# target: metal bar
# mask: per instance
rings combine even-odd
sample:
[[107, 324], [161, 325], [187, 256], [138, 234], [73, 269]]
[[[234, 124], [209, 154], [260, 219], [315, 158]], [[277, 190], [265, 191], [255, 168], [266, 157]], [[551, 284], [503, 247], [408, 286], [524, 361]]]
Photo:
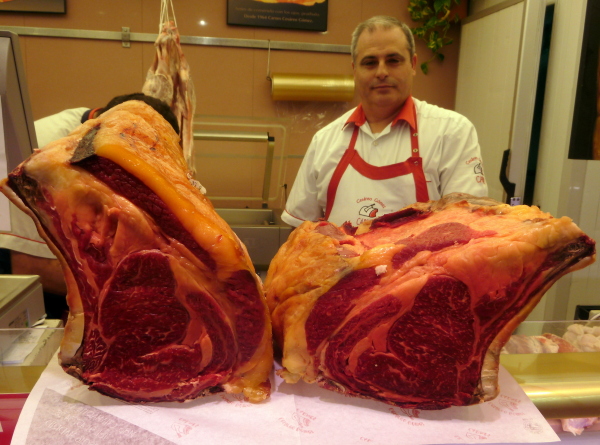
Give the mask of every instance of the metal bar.
[[255, 142], [264, 142], [269, 141], [269, 134], [260, 132], [250, 132], [228, 131], [211, 131], [208, 130], [204, 131], [194, 131], [194, 140], [209, 140], [232, 141]]
[[[250, 197], [246, 196], [242, 197], [227, 197], [210, 195], [206, 195], [211, 201], [213, 200], [234, 201], [261, 201], [262, 203], [262, 197]], [[270, 198], [270, 200], [274, 200], [274, 198]]]
[[130, 28], [128, 27], [122, 27], [122, 46], [126, 48], [130, 48]]
[[[194, 36], [180, 36], [181, 44], [210, 46], [233, 47], [261, 49], [270, 49], [297, 51], [338, 53], [350, 53], [350, 45], [325, 44], [283, 41], [276, 41], [248, 39], [221, 38]], [[72, 29], [8, 26], [0, 26], [0, 29], [5, 29], [23, 36], [69, 38], [122, 41], [122, 32], [114, 31], [103, 31]], [[130, 32], [129, 37], [129, 42], [148, 42], [152, 43], [157, 39], [157, 34]]]
[[263, 183], [263, 190], [262, 197], [263, 199], [262, 204], [262, 208], [268, 208], [268, 204], [270, 188], [272, 169], [274, 154], [275, 141], [274, 137], [269, 136], [268, 141], [267, 153], [266, 160], [265, 171]]
[[[114, 40], [122, 41], [122, 33], [119, 31], [102, 31], [86, 30], [70, 29], [48, 28], [31, 27], [9, 26], [1, 26], [0, 28], [10, 31], [23, 36], [48, 37], [76, 38], [85, 39]], [[147, 40], [153, 42], [156, 38], [156, 34], [153, 40]], [[129, 35], [133, 37], [133, 33]]]
[[207, 130], [203, 131], [194, 131], [194, 140], [231, 141], [258, 142], [267, 142], [267, 149], [265, 169], [263, 180], [262, 203], [262, 208], [268, 208], [269, 195], [275, 146], [275, 138], [267, 133], [228, 131], [214, 131]]

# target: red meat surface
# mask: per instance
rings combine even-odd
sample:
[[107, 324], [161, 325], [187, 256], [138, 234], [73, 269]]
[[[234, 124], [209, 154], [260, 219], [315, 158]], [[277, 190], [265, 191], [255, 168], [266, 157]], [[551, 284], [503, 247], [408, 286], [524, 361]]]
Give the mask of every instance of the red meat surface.
[[178, 136], [160, 115], [142, 102], [131, 101], [118, 106], [84, 124], [68, 136], [37, 151], [2, 182], [2, 191], [32, 218], [62, 264], [68, 289], [67, 300], [70, 312], [60, 353], [62, 368], [101, 393], [126, 400], [143, 402], [181, 401], [220, 391], [243, 393], [251, 401], [264, 400], [270, 393], [269, 373], [272, 366], [271, 326], [262, 288], [245, 248], [231, 229], [215, 212], [210, 202], [190, 183]]
[[547, 289], [561, 276], [595, 261], [595, 243], [567, 218], [554, 218], [534, 207], [522, 206], [513, 207], [488, 199], [453, 193], [440, 200], [417, 204], [356, 227], [348, 225], [338, 227], [328, 222], [306, 222], [295, 230], [271, 263], [265, 285], [277, 346], [282, 356], [282, 375], [290, 384], [302, 379], [345, 394], [371, 398], [402, 407], [430, 409], [467, 405], [493, 399], [497, 394], [498, 354], [514, 329], [530, 312]]

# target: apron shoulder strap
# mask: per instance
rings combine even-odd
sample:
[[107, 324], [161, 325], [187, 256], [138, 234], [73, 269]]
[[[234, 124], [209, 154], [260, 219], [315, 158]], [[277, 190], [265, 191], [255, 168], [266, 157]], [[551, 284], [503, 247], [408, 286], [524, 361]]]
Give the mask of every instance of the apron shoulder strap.
[[335, 199], [335, 197], [339, 183], [345, 171], [352, 161], [352, 159], [356, 153], [355, 146], [359, 131], [359, 127], [355, 125], [349, 146], [347, 148], [335, 169], [329, 184], [327, 192], [327, 200], [324, 218], [328, 221]]

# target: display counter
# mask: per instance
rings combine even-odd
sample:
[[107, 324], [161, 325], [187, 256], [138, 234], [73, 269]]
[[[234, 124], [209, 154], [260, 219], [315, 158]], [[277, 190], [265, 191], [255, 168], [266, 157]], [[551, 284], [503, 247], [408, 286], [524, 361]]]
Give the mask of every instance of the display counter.
[[[579, 332], [578, 349], [587, 348], [585, 341], [590, 341], [591, 337], [583, 338], [584, 328], [593, 328], [585, 331], [600, 334], [600, 322], [567, 321], [563, 322], [526, 322], [521, 325], [501, 355], [501, 364], [506, 369], [552, 426], [564, 443], [585, 444], [600, 443], [600, 424], [587, 428], [580, 436], [561, 431], [560, 418], [600, 417], [600, 351], [580, 351], [558, 352], [567, 345], [555, 346], [571, 331]], [[9, 444], [19, 414], [23, 408], [27, 396], [50, 361], [56, 378], [66, 380], [72, 378], [57, 370], [55, 354], [65, 331], [51, 321], [40, 328], [13, 330], [0, 330], [2, 365], [0, 369], [0, 445]], [[221, 397], [233, 411], [241, 411], [242, 403], [232, 395], [222, 397], [217, 395], [213, 398]], [[403, 410], [391, 408], [378, 402], [369, 402], [380, 405], [399, 419]], [[327, 398], [330, 393], [313, 385], [308, 385], [312, 395], [324, 392]], [[408, 416], [407, 421], [418, 425], [419, 419]], [[140, 409], [152, 411], [153, 405], [141, 405]], [[176, 404], [173, 409], [181, 409], [182, 404]], [[22, 349], [22, 353], [15, 353], [15, 349]], [[307, 422], [311, 422], [310, 416], [306, 414]], [[282, 386], [284, 392], [290, 390]]]
[[499, 361], [511, 374], [540, 411], [547, 418], [567, 418], [600, 417], [600, 320], [585, 321], [525, 322], [521, 324], [505, 347]]
[[64, 333], [61, 320], [45, 320], [34, 328], [12, 329], [0, 329], [0, 445], [10, 445], [12, 435], [22, 409], [28, 395], [58, 349]]

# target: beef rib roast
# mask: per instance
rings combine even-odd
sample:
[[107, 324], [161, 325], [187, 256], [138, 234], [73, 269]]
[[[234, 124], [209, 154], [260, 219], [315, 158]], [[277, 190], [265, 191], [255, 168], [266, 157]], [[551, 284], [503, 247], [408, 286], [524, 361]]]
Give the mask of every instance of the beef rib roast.
[[66, 137], [37, 150], [1, 183], [2, 191], [35, 221], [38, 229], [62, 264], [68, 290], [69, 315], [59, 356], [63, 369], [103, 394], [133, 402], [182, 401], [220, 391], [243, 394], [251, 401], [265, 400], [270, 394], [269, 374], [273, 363], [270, 320], [262, 287], [245, 248], [231, 229], [215, 212], [211, 203], [190, 182], [178, 135], [162, 117], [143, 102], [130, 100], [83, 124]]
[[294, 231], [272, 261], [265, 282], [265, 289], [272, 320], [274, 336], [283, 367], [278, 373], [290, 384], [302, 380], [348, 395], [370, 398], [406, 408], [431, 409], [470, 405], [493, 399], [498, 393], [499, 352], [515, 328], [532, 310], [549, 287], [561, 276], [592, 263], [595, 258], [595, 242], [587, 236], [567, 217], [555, 218], [535, 207], [506, 205], [490, 199], [461, 194], [450, 194], [437, 201], [415, 204], [355, 227], [347, 224], [340, 227], [325, 221], [304, 223]]

